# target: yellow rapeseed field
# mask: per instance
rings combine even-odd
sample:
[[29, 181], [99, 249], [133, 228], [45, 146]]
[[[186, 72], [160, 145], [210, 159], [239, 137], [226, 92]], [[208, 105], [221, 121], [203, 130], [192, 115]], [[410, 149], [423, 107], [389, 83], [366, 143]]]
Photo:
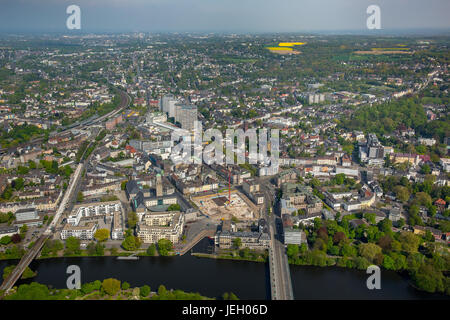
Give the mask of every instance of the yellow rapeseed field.
[[289, 47], [299, 45], [303, 45], [306, 43], [300, 42], [280, 42], [279, 45], [281, 47]]

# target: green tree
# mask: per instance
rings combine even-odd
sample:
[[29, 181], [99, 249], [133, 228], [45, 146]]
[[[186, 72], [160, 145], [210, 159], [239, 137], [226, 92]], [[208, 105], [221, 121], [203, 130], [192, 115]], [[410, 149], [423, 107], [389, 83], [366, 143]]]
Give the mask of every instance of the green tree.
[[122, 290], [128, 290], [130, 288], [130, 284], [127, 282], [123, 282], [122, 285]]
[[374, 224], [376, 223], [376, 214], [374, 213], [366, 213], [365, 212], [364, 217], [369, 223]]
[[103, 256], [104, 254], [104, 248], [105, 248], [103, 244], [101, 243], [97, 243], [95, 247], [95, 254], [98, 256]]
[[401, 232], [398, 237], [399, 242], [401, 243], [402, 249], [404, 251], [408, 253], [414, 253], [418, 251], [418, 249], [420, 242], [420, 238], [416, 235], [411, 232]]
[[160, 285], [158, 288], [158, 295], [161, 296], [162, 296], [166, 295], [167, 291], [166, 287], [164, 285]]
[[80, 192], [78, 192], [77, 198], [77, 202], [83, 202], [84, 198], [83, 194], [80, 190]]
[[378, 227], [380, 231], [386, 234], [392, 234], [392, 222], [390, 219], [386, 218], [385, 218], [378, 223]]
[[299, 248], [298, 245], [292, 244], [288, 244], [287, 247], [287, 255], [292, 258], [297, 256], [299, 252]]
[[154, 256], [156, 253], [156, 246], [153, 242], [147, 249], [146, 253], [150, 256]]
[[9, 245], [7, 244], [11, 243], [11, 236], [3, 236], [0, 240], [0, 244], [3, 245]]
[[242, 243], [242, 242], [241, 238], [237, 237], [233, 239], [233, 244], [234, 248], [239, 249], [241, 247]]
[[105, 292], [109, 295], [112, 296], [116, 295], [119, 291], [121, 287], [121, 282], [118, 280], [113, 278], [109, 278], [102, 281], [102, 288], [104, 292]]
[[101, 242], [106, 241], [109, 237], [109, 230], [107, 229], [99, 229], [95, 232], [94, 236], [96, 240]]
[[160, 239], [157, 244], [158, 251], [160, 255], [165, 256], [167, 256], [172, 249], [173, 245], [171, 241], [167, 239]]
[[143, 297], [148, 297], [151, 291], [151, 288], [147, 285], [143, 285], [145, 286], [140, 287], [140, 296]]
[[359, 245], [359, 254], [363, 257], [372, 262], [373, 262], [376, 256], [382, 253], [382, 248], [377, 245], [373, 243], [363, 243]]
[[444, 284], [445, 279], [442, 273], [434, 268], [432, 265], [426, 264], [422, 264], [418, 270], [418, 271], [414, 273], [412, 278], [416, 286], [423, 290], [431, 293], [438, 292], [443, 292], [445, 287]]
[[80, 246], [80, 240], [72, 236], [66, 239], [66, 253], [70, 255], [73, 254], [79, 254], [81, 253]]
[[398, 199], [403, 202], [407, 202], [410, 197], [410, 194], [409, 189], [403, 186], [397, 185], [394, 189], [395, 194]]
[[138, 217], [136, 213], [137, 212], [131, 211], [128, 215], [128, 227], [130, 228], [134, 228], [136, 225], [138, 221]]
[[181, 209], [180, 205], [178, 204], [171, 204], [168, 208], [167, 210], [170, 211], [180, 211]]
[[130, 235], [131, 236], [127, 236], [122, 243], [122, 247], [126, 250], [128, 251], [132, 251], [137, 250], [140, 246], [140, 241], [137, 237]]
[[96, 253], [96, 244], [93, 241], [89, 242], [89, 243], [86, 248], [88, 254], [91, 255], [95, 255]]
[[428, 164], [424, 164], [421, 168], [421, 173], [424, 174], [429, 174], [431, 173], [431, 169], [429, 165]]

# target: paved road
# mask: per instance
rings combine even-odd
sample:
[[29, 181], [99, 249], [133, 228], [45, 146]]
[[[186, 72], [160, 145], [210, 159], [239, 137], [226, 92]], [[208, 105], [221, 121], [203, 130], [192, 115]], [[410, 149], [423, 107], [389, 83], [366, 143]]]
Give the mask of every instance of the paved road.
[[278, 207], [276, 204], [272, 209], [272, 213], [269, 215], [267, 211], [267, 207], [270, 206], [275, 197], [275, 190], [272, 186], [270, 186], [268, 180], [261, 183], [261, 189], [265, 196], [265, 201], [264, 212], [266, 220], [268, 224], [271, 240], [271, 244], [269, 252], [270, 280], [271, 286], [272, 300], [294, 300], [291, 278], [288, 261], [282, 236], [282, 228], [277, 229], [276, 218], [281, 222], [280, 218], [277, 215]]

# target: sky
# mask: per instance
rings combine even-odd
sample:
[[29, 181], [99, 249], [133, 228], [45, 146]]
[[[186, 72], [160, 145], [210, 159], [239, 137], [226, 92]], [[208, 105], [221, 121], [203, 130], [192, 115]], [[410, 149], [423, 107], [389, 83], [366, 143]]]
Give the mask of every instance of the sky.
[[81, 8], [81, 32], [211, 32], [244, 33], [297, 32], [332, 31], [336, 32], [351, 31], [367, 31], [366, 22], [369, 15], [365, 12], [369, 5], [379, 5], [381, 13], [381, 31], [390, 32], [397, 30], [439, 29], [450, 30], [450, 20], [448, 16], [450, 9], [450, 0], [68, 0], [0, 0], [0, 33], [27, 32], [55, 32], [74, 33], [78, 31], [66, 29], [66, 21], [69, 16], [65, 11], [68, 6], [74, 4]]

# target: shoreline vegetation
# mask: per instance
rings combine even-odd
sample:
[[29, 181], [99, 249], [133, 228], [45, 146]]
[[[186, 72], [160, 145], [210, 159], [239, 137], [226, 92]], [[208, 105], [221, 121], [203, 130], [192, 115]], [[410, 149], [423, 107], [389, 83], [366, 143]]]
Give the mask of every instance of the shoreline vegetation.
[[[351, 269], [366, 270], [369, 265], [374, 264], [385, 270], [391, 270], [403, 275], [407, 275], [409, 285], [420, 291], [450, 295], [448, 280], [448, 276], [436, 273], [434, 270], [429, 270], [425, 266], [418, 264], [414, 270], [412, 265], [408, 269], [408, 262], [410, 265], [415, 261], [411, 259], [406, 260], [397, 255], [394, 260], [389, 256], [384, 260], [382, 264], [378, 264], [358, 254], [357, 250], [351, 250], [352, 246], [345, 246], [344, 251], [349, 249], [349, 254], [342, 256], [328, 254], [321, 250], [315, 249], [307, 249], [306, 245], [297, 246], [295, 245], [288, 245], [287, 250], [288, 260], [290, 265], [325, 267], [337, 267]], [[98, 252], [78, 249], [73, 252], [65, 250], [51, 251], [36, 258], [38, 260], [57, 258], [106, 257], [124, 257], [134, 255], [139, 257], [164, 256], [178, 256], [172, 251], [162, 251], [162, 255], [158, 250], [158, 246], [154, 245], [146, 249], [131, 251], [120, 251], [116, 248], [108, 249]], [[267, 250], [263, 251], [246, 249], [232, 249], [222, 250], [218, 253], [191, 253], [194, 257], [224, 260], [233, 260], [253, 262], [268, 262], [268, 256]], [[32, 278], [37, 275], [31, 269], [27, 268], [22, 279]], [[5, 267], [4, 273], [11, 272], [15, 265]], [[9, 259], [0, 259], [1, 260], [15, 260], [20, 259], [20, 257]], [[392, 261], [392, 266], [387, 262]], [[431, 282], [434, 286], [428, 286]], [[59, 244], [55, 246], [59, 249]]]
[[[408, 281], [414, 288], [431, 293], [438, 293], [450, 295], [450, 278], [448, 274], [450, 259], [448, 255], [440, 253], [445, 249], [439, 244], [409, 232], [392, 232], [392, 221], [385, 219], [376, 224], [373, 214], [345, 216], [340, 222], [334, 221], [314, 221], [314, 225], [303, 229], [307, 236], [308, 244], [297, 245], [287, 244], [287, 253], [289, 264], [293, 265], [316, 266], [320, 267], [333, 266], [351, 269], [366, 270], [369, 265], [376, 265], [384, 269], [408, 275]], [[35, 259], [43, 259], [65, 257], [125, 257], [133, 255], [140, 257], [149, 256], [176, 256], [172, 243], [168, 240], [162, 239], [146, 248], [141, 248], [142, 243], [128, 231], [126, 236], [122, 243], [121, 249], [117, 248], [106, 249], [103, 241], [96, 234], [97, 241], [92, 241], [87, 244], [86, 249], [81, 249], [80, 240], [72, 237], [66, 239], [65, 246], [61, 240], [47, 240], [43, 247], [40, 256]], [[238, 241], [229, 249], [222, 249], [216, 253], [190, 253], [196, 257], [229, 260], [264, 262], [268, 261], [268, 251], [253, 250], [242, 248]], [[16, 244], [11, 244], [4, 253], [0, 253], [0, 260], [20, 259], [26, 251]], [[362, 224], [355, 229], [349, 226], [349, 220], [363, 217], [369, 221], [368, 225]], [[26, 270], [26, 277], [33, 277], [32, 270]]]
[[[294, 258], [288, 254], [289, 265], [321, 267], [336, 267], [349, 269], [366, 270], [369, 265], [371, 265], [367, 260], [362, 257], [350, 257], [330, 256], [319, 250], [310, 250], [300, 254], [295, 258]], [[421, 283], [421, 277], [417, 278], [410, 270], [404, 269], [392, 270], [390, 271], [395, 271], [398, 275], [407, 276], [408, 284], [419, 291], [425, 291], [431, 293], [437, 293], [449, 296], [450, 292], [447, 286], [447, 291], [442, 290], [426, 290], [433, 288], [426, 287], [422, 281]], [[204, 258], [228, 260], [237, 260], [255, 262], [266, 262], [267, 260], [248, 257], [243, 257], [239, 255], [214, 254], [200, 253], [192, 253], [192, 255], [200, 258]], [[379, 267], [383, 270], [390, 270], [381, 265]], [[428, 275], [422, 274], [423, 277], [428, 277]]]
[[[109, 278], [102, 281], [98, 280], [91, 282], [82, 284], [81, 289], [57, 289], [35, 282], [14, 287], [9, 293], [0, 292], [0, 300], [96, 300], [217, 300], [217, 298], [212, 298], [204, 296], [197, 292], [193, 293], [177, 289], [172, 289], [168, 290], [164, 285], [160, 285], [155, 293], [151, 290], [150, 286], [146, 285], [139, 287], [131, 287], [129, 283], [112, 278]], [[231, 292], [226, 292], [219, 298], [222, 300], [239, 300], [237, 296]]]

